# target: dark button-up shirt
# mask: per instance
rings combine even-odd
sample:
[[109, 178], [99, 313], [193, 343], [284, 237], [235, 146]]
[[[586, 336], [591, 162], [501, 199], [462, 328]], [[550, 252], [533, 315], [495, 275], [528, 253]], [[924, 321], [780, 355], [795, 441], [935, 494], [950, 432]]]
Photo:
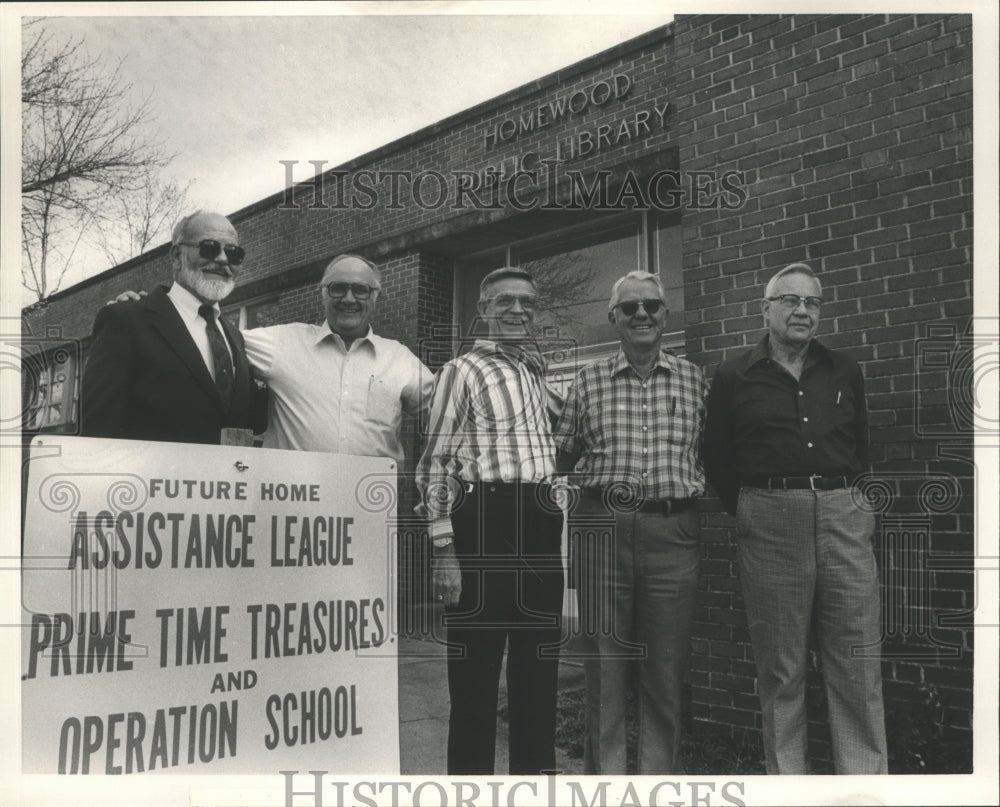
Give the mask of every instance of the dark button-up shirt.
[[868, 426], [862, 373], [857, 363], [842, 353], [830, 350], [814, 339], [808, 348], [803, 371], [798, 380], [769, 356], [767, 335], [754, 348], [738, 358], [723, 363], [716, 372], [708, 398], [706, 428], [703, 450], [707, 476], [727, 511], [734, 515], [740, 486], [749, 479], [780, 476], [856, 476], [868, 467]]

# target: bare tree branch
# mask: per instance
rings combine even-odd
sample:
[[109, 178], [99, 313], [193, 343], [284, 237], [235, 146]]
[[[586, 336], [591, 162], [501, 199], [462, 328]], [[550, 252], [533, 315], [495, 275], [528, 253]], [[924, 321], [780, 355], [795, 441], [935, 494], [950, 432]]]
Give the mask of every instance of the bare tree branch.
[[172, 182], [163, 182], [152, 169], [147, 174], [145, 179], [134, 192], [119, 195], [100, 211], [96, 229], [96, 244], [106, 256], [111, 265], [115, 265], [143, 252], [157, 243], [169, 240], [171, 226], [188, 208], [188, 192], [192, 183], [182, 187]]
[[[37, 19], [23, 25], [22, 76], [22, 274], [24, 285], [42, 299], [56, 292], [86, 231], [101, 221], [110, 235], [109, 223], [126, 199], [134, 203], [137, 194], [150, 193], [151, 182], [171, 193], [171, 204], [177, 204], [177, 187], [159, 185], [157, 174], [173, 157], [165, 153], [164, 144], [150, 134], [150, 97], [134, 102], [132, 86], [123, 79], [121, 62], [111, 66], [85, 53], [82, 41], [56, 43]], [[141, 251], [156, 234], [152, 221], [151, 232], [139, 240]], [[134, 241], [132, 231], [125, 240]]]

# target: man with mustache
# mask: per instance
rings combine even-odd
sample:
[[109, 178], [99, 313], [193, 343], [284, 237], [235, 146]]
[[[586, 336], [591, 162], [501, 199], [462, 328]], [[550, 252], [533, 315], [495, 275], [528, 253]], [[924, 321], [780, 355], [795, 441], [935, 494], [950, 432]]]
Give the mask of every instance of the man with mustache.
[[234, 289], [236, 276], [245, 254], [234, 227], [223, 215], [200, 210], [180, 220], [173, 230], [170, 257], [175, 282], [168, 289], [160, 287], [144, 298], [102, 308], [95, 320], [92, 345], [81, 386], [81, 429], [84, 436], [145, 440], [219, 444], [222, 428], [252, 428], [252, 405], [255, 387], [240, 332], [219, 317], [219, 303]]
[[766, 769], [769, 774], [807, 774], [806, 674], [809, 633], [814, 630], [821, 656], [836, 774], [884, 774], [888, 772], [881, 674], [879, 581], [872, 543], [874, 516], [861, 509], [852, 489], [854, 479], [868, 468], [868, 426], [863, 377], [859, 365], [841, 351], [831, 350], [816, 339], [822, 301], [822, 285], [808, 264], [794, 263], [775, 274], [766, 286], [762, 308], [768, 332], [754, 348], [718, 367], [708, 396], [704, 454], [707, 475], [728, 513], [735, 515], [741, 583], [757, 673], [762, 716]]

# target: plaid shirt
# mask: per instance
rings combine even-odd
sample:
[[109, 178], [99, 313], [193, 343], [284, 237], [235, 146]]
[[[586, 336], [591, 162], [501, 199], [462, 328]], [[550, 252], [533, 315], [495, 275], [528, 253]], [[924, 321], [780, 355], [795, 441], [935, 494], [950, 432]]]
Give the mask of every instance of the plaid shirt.
[[571, 480], [585, 487], [603, 488], [615, 483], [632, 484], [642, 499], [686, 498], [703, 495], [705, 480], [699, 453], [705, 414], [705, 399], [708, 387], [701, 369], [687, 361], [662, 352], [648, 377], [643, 381], [631, 367], [620, 349], [617, 355], [588, 365], [579, 374], [570, 390], [555, 432], [557, 450], [576, 465]]
[[451, 497], [446, 496], [448, 480], [507, 482], [540, 482], [549, 480], [555, 469], [555, 449], [551, 434], [548, 411], [549, 403], [541, 358], [535, 353], [478, 339], [469, 352], [445, 364], [437, 376], [430, 414], [427, 445], [417, 467], [415, 482], [423, 495], [426, 512], [437, 521], [448, 516]]

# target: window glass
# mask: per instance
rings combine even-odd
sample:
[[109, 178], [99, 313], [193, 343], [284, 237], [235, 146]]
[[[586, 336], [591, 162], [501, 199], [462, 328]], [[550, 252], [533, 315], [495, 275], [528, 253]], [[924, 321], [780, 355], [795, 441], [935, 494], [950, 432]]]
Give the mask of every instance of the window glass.
[[515, 261], [532, 273], [539, 290], [539, 308], [536, 323], [540, 336], [569, 340], [579, 351], [617, 342], [616, 335], [607, 318], [607, 306], [611, 288], [615, 280], [624, 274], [641, 268], [639, 218], [635, 217], [628, 221], [610, 226], [590, 228], [584, 233], [557, 235], [536, 243], [523, 245], [514, 250]]
[[221, 317], [227, 321], [231, 325], [235, 328], [239, 329], [243, 328], [242, 319], [244, 308], [242, 307], [222, 309], [220, 313]]
[[25, 429], [41, 430], [75, 423], [79, 392], [76, 355], [73, 351], [59, 349], [49, 355], [32, 357], [24, 363], [32, 382], [27, 392], [28, 402], [24, 420]]
[[675, 217], [659, 217], [656, 222], [652, 262], [655, 268], [650, 270], [658, 273], [665, 292], [669, 311], [664, 339], [665, 344], [679, 344], [683, 348], [684, 334], [684, 288], [682, 272], [682, 250], [680, 221]]
[[278, 297], [257, 300], [243, 305], [223, 309], [220, 315], [236, 328], [245, 329], [281, 324], [288, 320], [282, 319]]
[[277, 299], [271, 299], [249, 304], [246, 307], [246, 317], [245, 328], [250, 329], [269, 326], [283, 323], [280, 314], [280, 307]]

